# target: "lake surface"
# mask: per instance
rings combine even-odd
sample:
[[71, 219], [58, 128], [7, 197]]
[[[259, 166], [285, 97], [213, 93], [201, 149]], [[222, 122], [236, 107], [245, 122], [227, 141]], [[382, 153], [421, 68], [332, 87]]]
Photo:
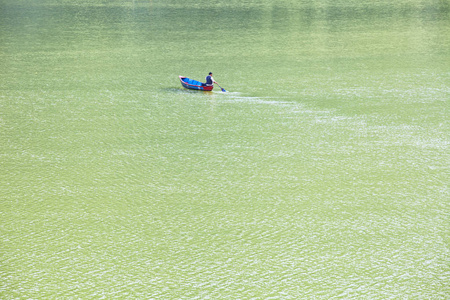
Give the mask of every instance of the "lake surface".
[[[450, 298], [449, 189], [450, 4], [441, 0], [382, 0], [364, 5], [361, 1], [272, 1], [175, 1], [1, 0], [0, 5], [0, 299], [80, 298], [85, 299], [325, 299], [338, 298], [391, 299], [446, 299]], [[202, 81], [209, 71], [226, 91], [198, 92], [182, 89], [178, 74]]]

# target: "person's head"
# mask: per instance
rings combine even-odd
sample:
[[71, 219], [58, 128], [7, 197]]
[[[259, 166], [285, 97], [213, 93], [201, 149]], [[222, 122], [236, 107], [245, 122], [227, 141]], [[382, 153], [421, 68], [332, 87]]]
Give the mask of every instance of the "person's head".
[[208, 72], [210, 73], [208, 74], [212, 76], [214, 74], [212, 72]]

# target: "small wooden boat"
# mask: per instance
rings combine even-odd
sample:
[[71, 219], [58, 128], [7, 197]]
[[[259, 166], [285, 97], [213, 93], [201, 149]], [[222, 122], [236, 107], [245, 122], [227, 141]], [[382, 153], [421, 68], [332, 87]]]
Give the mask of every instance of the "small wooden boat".
[[183, 76], [179, 76], [182, 86], [188, 89], [199, 90], [206, 91], [210, 91], [213, 89], [213, 85], [208, 86], [203, 83], [196, 80], [191, 79]]

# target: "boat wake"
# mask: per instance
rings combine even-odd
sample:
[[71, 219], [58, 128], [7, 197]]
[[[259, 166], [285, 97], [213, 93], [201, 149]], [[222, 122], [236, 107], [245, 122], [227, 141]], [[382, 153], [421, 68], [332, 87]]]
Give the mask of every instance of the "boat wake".
[[246, 96], [239, 92], [226, 92], [226, 93], [218, 91], [216, 91], [213, 93], [222, 94], [227, 97], [225, 97], [221, 98], [221, 101], [228, 102], [251, 102], [257, 104], [274, 104], [278, 105], [282, 104], [286, 105], [287, 104], [291, 105], [296, 103], [295, 102], [282, 100], [280, 97], [258, 97]]

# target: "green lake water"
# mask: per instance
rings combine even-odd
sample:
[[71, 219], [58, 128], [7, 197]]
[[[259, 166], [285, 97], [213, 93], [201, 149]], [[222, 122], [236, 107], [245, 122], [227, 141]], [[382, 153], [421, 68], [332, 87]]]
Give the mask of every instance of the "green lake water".
[[[234, 0], [198, 1], [160, 0], [133, 1], [77, 0], [0, 0], [0, 299], [346, 299], [450, 299], [449, 179], [450, 5], [448, 0], [355, 1]], [[182, 89], [178, 75], [203, 81], [210, 70], [225, 92], [216, 87], [212, 93]]]

